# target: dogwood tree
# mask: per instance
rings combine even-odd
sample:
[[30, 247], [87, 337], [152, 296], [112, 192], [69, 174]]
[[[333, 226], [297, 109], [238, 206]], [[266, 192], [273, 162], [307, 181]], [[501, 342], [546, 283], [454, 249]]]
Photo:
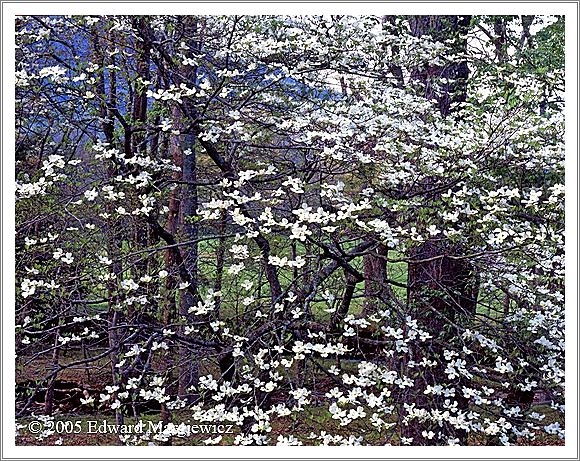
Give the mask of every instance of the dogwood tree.
[[233, 424], [239, 429], [231, 440], [210, 433], [201, 441], [208, 444], [401, 444], [406, 445], [523, 444], [564, 438], [564, 270], [563, 17], [351, 16], [54, 16], [19, 18], [17, 25], [16, 243], [17, 247], [17, 364], [22, 367], [41, 361], [47, 365], [19, 401], [18, 416], [29, 415], [40, 395], [47, 415], [55, 411], [54, 385], [70, 369], [108, 367], [106, 379], [99, 375], [98, 391], [85, 392], [82, 409], [115, 414], [118, 424], [147, 405], [158, 410], [166, 424], [162, 433], [121, 437], [121, 444], [169, 443], [183, 437], [183, 419]]

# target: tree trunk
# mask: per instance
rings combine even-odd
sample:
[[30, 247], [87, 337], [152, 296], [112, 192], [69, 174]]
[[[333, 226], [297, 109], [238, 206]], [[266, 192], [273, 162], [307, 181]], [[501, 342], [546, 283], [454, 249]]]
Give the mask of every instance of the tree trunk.
[[[198, 243], [194, 240], [198, 239], [199, 227], [197, 215], [198, 202], [197, 171], [197, 151], [195, 143], [195, 135], [188, 131], [185, 135], [184, 144], [181, 151], [187, 151], [188, 155], [181, 154], [182, 162], [182, 178], [185, 184], [182, 189], [181, 206], [181, 234], [183, 239], [192, 242], [183, 248], [183, 262], [195, 289], [184, 291], [180, 298], [179, 311], [181, 319], [197, 320], [188, 311], [200, 301], [197, 288], [198, 280]], [[186, 345], [180, 345], [179, 350], [179, 372], [178, 395], [182, 397], [191, 396], [191, 388], [198, 386], [199, 376], [199, 368], [198, 359]], [[184, 27], [188, 34], [190, 47], [199, 51], [200, 47], [197, 21], [195, 17], [184, 17]], [[183, 66], [180, 73], [189, 84], [196, 81], [197, 67]], [[186, 101], [184, 113], [175, 105], [173, 116], [175, 122], [187, 117], [190, 109]], [[179, 129], [187, 124], [180, 123]]]
[[364, 299], [362, 316], [367, 317], [375, 313], [379, 310], [379, 305], [383, 299], [388, 299], [392, 294], [387, 283], [388, 276], [387, 265], [388, 248], [385, 245], [381, 244], [363, 256], [364, 286]]
[[[182, 221], [182, 234], [184, 240], [191, 241], [198, 238], [198, 224], [197, 219], [198, 195], [197, 188], [195, 184], [197, 176], [196, 172], [197, 162], [193, 135], [186, 135], [186, 148], [192, 153], [183, 156], [183, 179], [186, 183], [181, 201]], [[188, 389], [198, 384], [199, 372], [197, 360], [187, 346], [182, 345], [179, 349], [179, 361], [180, 365], [179, 378], [179, 390], [178, 394], [181, 398], [189, 393]], [[198, 243], [194, 242], [184, 247], [183, 255], [184, 263], [190, 275], [192, 285], [198, 285]], [[189, 309], [198, 303], [199, 299], [191, 291], [184, 291], [180, 299], [179, 313], [181, 318], [190, 318]]]
[[[145, 155], [147, 150], [146, 142], [145, 129], [147, 121], [147, 104], [146, 89], [145, 85], [136, 86], [133, 97], [132, 118], [133, 128], [137, 129], [128, 133], [127, 148], [128, 146], [131, 152], [126, 153], [128, 158], [134, 155]], [[147, 18], [139, 16], [135, 18], [135, 27], [143, 39], [138, 41], [136, 46], [137, 50], [135, 57], [137, 74], [144, 80], [148, 80], [150, 76], [150, 62], [151, 46], [147, 38], [145, 31]], [[146, 248], [149, 244], [149, 227], [143, 219], [137, 219], [135, 229], [135, 242], [142, 248]], [[134, 278], [138, 280], [142, 276], [148, 273], [149, 258], [144, 258], [135, 263], [135, 271]], [[129, 318], [133, 319], [134, 313], [130, 313]], [[129, 312], [133, 309], [130, 307]]]
[[[431, 334], [432, 338], [425, 343], [411, 345], [408, 358], [416, 363], [421, 361], [428, 351], [428, 359], [436, 361], [438, 365], [427, 370], [417, 366], [407, 371], [416, 384], [405, 396], [404, 403], [414, 403], [416, 408], [428, 410], [437, 409], [442, 410], [443, 399], [424, 395], [427, 385], [448, 384], [461, 388], [460, 380], [450, 383], [444, 371], [444, 344], [449, 344], [459, 333], [454, 326], [461, 323], [462, 316], [471, 316], [475, 313], [478, 289], [477, 271], [466, 260], [454, 258], [462, 253], [462, 249], [444, 240], [428, 240], [411, 251], [409, 255], [407, 301], [412, 317], [418, 321], [418, 326]], [[435, 100], [442, 115], [447, 116], [451, 114], [453, 104], [465, 101], [468, 72], [467, 62], [455, 62], [442, 67], [430, 64], [412, 72], [412, 80], [418, 82], [427, 99]], [[415, 36], [430, 35], [436, 40], [442, 41], [457, 36], [464, 37], [471, 17], [447, 16], [419, 16], [411, 19], [411, 30]], [[401, 411], [401, 436], [413, 438], [412, 445], [447, 444], [447, 440], [426, 439], [422, 432], [432, 430], [436, 435], [439, 430], [436, 425], [421, 422], [416, 419], [405, 420], [406, 411]], [[467, 431], [448, 427], [447, 433], [459, 439], [461, 445], [467, 443]], [[460, 411], [465, 411], [469, 408], [466, 400], [457, 396], [456, 400]], [[466, 38], [456, 40], [457, 52], [465, 51]], [[447, 79], [442, 87], [436, 88], [435, 81], [440, 78]]]
[[[119, 344], [119, 331], [117, 327], [120, 314], [116, 309], [118, 301], [118, 287], [115, 280], [109, 280], [107, 284], [108, 306], [107, 312], [108, 324], [108, 344], [110, 351], [111, 380], [113, 385], [118, 385], [122, 379], [118, 368]], [[104, 74], [100, 76], [95, 83], [95, 89], [100, 101], [99, 108], [102, 121], [102, 130], [110, 149], [114, 144], [114, 125], [112, 111], [117, 102], [116, 74], [113, 70], [109, 75], [109, 91], [107, 96]], [[106, 236], [107, 253], [112, 260], [112, 272], [117, 276], [122, 275], [122, 268], [119, 256], [121, 245], [120, 231], [117, 223], [113, 220], [107, 223]], [[100, 39], [100, 32], [95, 28], [93, 32], [94, 40], [94, 53], [96, 62], [100, 64], [101, 69], [105, 67], [104, 57]], [[107, 170], [107, 178], [112, 179], [118, 174], [117, 169], [111, 162]], [[115, 412], [116, 425], [124, 425], [124, 416], [119, 408]], [[107, 213], [113, 215], [113, 206], [109, 203], [106, 209]], [[120, 440], [116, 442], [121, 445]]]
[[[45, 415], [52, 415], [53, 411], [54, 403], [54, 389], [57, 378], [58, 373], [55, 373], [48, 384], [45, 396], [45, 400], [44, 411]], [[60, 347], [59, 348], [58, 341], [60, 331], [57, 327], [54, 337], [54, 348], [52, 358], [52, 364], [53, 370], [56, 370], [58, 367]]]

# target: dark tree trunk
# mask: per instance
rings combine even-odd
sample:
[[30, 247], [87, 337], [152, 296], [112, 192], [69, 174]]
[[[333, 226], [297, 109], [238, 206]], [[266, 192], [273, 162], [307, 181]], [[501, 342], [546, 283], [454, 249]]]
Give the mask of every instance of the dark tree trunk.
[[364, 286], [364, 299], [362, 316], [366, 317], [375, 313], [379, 310], [379, 305], [392, 295], [389, 288], [387, 280], [388, 279], [387, 264], [388, 249], [385, 245], [381, 244], [376, 247], [363, 256]]
[[[58, 373], [55, 373], [48, 383], [47, 388], [45, 395], [45, 399], [44, 410], [45, 415], [52, 415], [54, 408], [54, 392], [55, 384], [57, 379]], [[60, 347], [59, 346], [58, 338], [61, 330], [57, 329], [54, 336], [54, 348], [52, 356], [52, 363], [53, 371], [58, 369]]]
[[[181, 201], [182, 213], [182, 226], [183, 240], [192, 241], [198, 238], [198, 223], [196, 218], [198, 203], [197, 185], [195, 187], [197, 163], [193, 135], [187, 135], [185, 144], [192, 154], [183, 156], [183, 180], [188, 183], [185, 187]], [[179, 375], [179, 396], [184, 397], [189, 393], [188, 389], [198, 384], [199, 374], [197, 359], [186, 346], [182, 345], [179, 351], [180, 370]], [[185, 246], [183, 253], [184, 262], [193, 284], [198, 285], [198, 244], [194, 242]], [[182, 319], [191, 317], [188, 310], [198, 303], [197, 286], [195, 291], [184, 291], [180, 299], [179, 314]]]
[[[163, 325], [169, 325], [175, 322], [177, 315], [177, 310], [176, 293], [178, 282], [178, 278], [174, 273], [177, 263], [174, 251], [166, 250], [164, 256], [165, 267], [169, 275], [165, 279], [165, 299], [162, 306], [161, 315], [161, 321]], [[179, 188], [173, 188], [169, 195], [169, 200], [166, 227], [168, 232], [173, 235], [177, 233], [179, 221], [180, 209], [180, 205]], [[172, 135], [169, 140], [168, 147], [170, 155], [175, 165], [182, 165], [182, 156], [181, 147], [178, 136]], [[162, 366], [167, 375], [170, 375], [174, 365], [174, 354], [167, 352]], [[162, 420], [167, 424], [171, 418], [171, 411], [164, 402], [161, 406], [161, 412]], [[182, 176], [181, 172], [173, 172], [173, 179], [177, 181], [181, 180]]]
[[[145, 85], [135, 87], [133, 98], [133, 106], [132, 121], [134, 130], [126, 134], [127, 138], [126, 142], [130, 152], [126, 153], [129, 157], [135, 155], [145, 155], [147, 150], [145, 131], [147, 120], [147, 104], [146, 89]], [[148, 40], [145, 31], [148, 21], [145, 17], [139, 16], [135, 18], [134, 25], [144, 39], [137, 41], [136, 47], [136, 70], [138, 75], [144, 80], [148, 80], [150, 76], [150, 65], [151, 45]], [[144, 220], [136, 219], [135, 240], [141, 248], [146, 248], [149, 244], [149, 227]], [[135, 280], [148, 273], [149, 258], [144, 258], [135, 264]], [[129, 318], [133, 317], [130, 312]]]
[[508, 49], [507, 36], [507, 23], [506, 19], [502, 16], [495, 16], [493, 25], [494, 31], [494, 38], [495, 52], [497, 61], [501, 64], [506, 63], [508, 56], [507, 47]]
[[[108, 344], [111, 351], [110, 356], [111, 378], [113, 386], [120, 384], [122, 377], [118, 368], [118, 349], [121, 333], [117, 327], [122, 314], [116, 309], [118, 298], [118, 286], [115, 280], [109, 280], [107, 284], [108, 304], [107, 314], [108, 320]], [[116, 107], [117, 101], [116, 73], [112, 71], [109, 75], [109, 91], [107, 96], [104, 74], [100, 76], [95, 83], [96, 91], [100, 101], [99, 108], [102, 121], [102, 130], [110, 149], [115, 143], [114, 132], [113, 111]], [[107, 233], [106, 244], [108, 254], [112, 260], [112, 272], [118, 276], [123, 273], [120, 257], [120, 251], [122, 246], [121, 231], [117, 222], [113, 219], [107, 223]], [[94, 55], [96, 62], [100, 64], [101, 69], [105, 67], [105, 62], [100, 39], [100, 31], [94, 29], [93, 34], [95, 41]], [[110, 163], [106, 173], [109, 180], [113, 178], [118, 174], [117, 167]], [[115, 420], [118, 425], [124, 424], [124, 415], [118, 408], [115, 412]], [[106, 208], [107, 213], [113, 214], [113, 206], [109, 203]], [[121, 444], [119, 439], [116, 444]]]
[[[467, 62], [463, 61], [446, 64], [445, 66], [431, 65], [420, 66], [412, 72], [411, 80], [424, 86], [424, 96], [428, 99], [437, 101], [439, 109], [442, 115], [447, 116], [452, 112], [452, 104], [466, 101], [466, 86], [469, 73]], [[434, 40], [443, 41], [450, 39], [456, 39], [455, 44], [459, 52], [464, 51], [467, 45], [466, 34], [470, 21], [470, 16], [416, 16], [411, 18], [410, 22], [412, 34], [416, 36], [430, 35]], [[447, 79], [445, 84], [441, 84], [440, 79]], [[439, 82], [439, 89], [434, 85]]]
[[[462, 324], [462, 318], [469, 317], [475, 313], [478, 290], [478, 278], [476, 269], [465, 259], [461, 259], [462, 249], [444, 239], [426, 241], [412, 250], [409, 255], [410, 261], [408, 269], [408, 305], [413, 318], [417, 320], [420, 328], [430, 333], [432, 338], [425, 343], [411, 345], [408, 359], [419, 363], [428, 351], [428, 359], [436, 361], [438, 365], [429, 369], [415, 367], [406, 371], [415, 381], [415, 386], [403, 396], [405, 403], [414, 403], [418, 409], [442, 409], [442, 404], [437, 397], [424, 395], [427, 385], [448, 384], [461, 388], [460, 379], [450, 383], [445, 372], [444, 345], [450, 343], [459, 333], [455, 326]], [[440, 112], [444, 117], [453, 113], [453, 105], [466, 100], [466, 86], [468, 75], [467, 62], [454, 62], [444, 66], [427, 65], [417, 69], [412, 74], [412, 78], [426, 98], [436, 101]], [[471, 17], [447, 16], [419, 16], [411, 19], [411, 30], [415, 36], [430, 35], [437, 41], [455, 39], [456, 52], [464, 51], [466, 46], [465, 34]], [[401, 424], [401, 436], [413, 438], [413, 445], [447, 444], [447, 440], [427, 439], [422, 435], [424, 430], [432, 430], [437, 435], [438, 426], [412, 419]], [[467, 431], [448, 427], [446, 432], [458, 438], [461, 444], [467, 444]], [[456, 399], [460, 411], [466, 411], [469, 403], [458, 395]], [[435, 84], [440, 78], [447, 79], [445, 84], [437, 88]], [[400, 415], [406, 415], [404, 409]]]
[[356, 286], [358, 280], [350, 274], [345, 270], [345, 288], [341, 303], [338, 307], [332, 318], [332, 322], [331, 329], [335, 330], [339, 328], [341, 323], [347, 315], [355, 292]]
[[[181, 235], [184, 240], [193, 242], [183, 248], [183, 260], [191, 281], [195, 289], [184, 291], [180, 299], [179, 312], [181, 319], [199, 320], [192, 317], [188, 310], [199, 302], [198, 289], [198, 244], [195, 240], [199, 237], [199, 224], [197, 218], [198, 199], [197, 174], [197, 151], [195, 143], [195, 135], [190, 132], [185, 134], [182, 151], [187, 151], [188, 155], [182, 154], [182, 178], [186, 185], [182, 188], [181, 205]], [[181, 345], [179, 349], [179, 386], [178, 396], [183, 397], [191, 395], [190, 389], [198, 385], [199, 377], [198, 359], [187, 346]], [[198, 30], [197, 19], [193, 17], [183, 17], [184, 26], [192, 48], [199, 50], [201, 45], [198, 40], [199, 35]], [[180, 71], [189, 85], [196, 81], [197, 67], [185, 66]], [[180, 111], [175, 105], [174, 120], [186, 119], [191, 110]], [[185, 127], [188, 123], [180, 122], [180, 129]]]

